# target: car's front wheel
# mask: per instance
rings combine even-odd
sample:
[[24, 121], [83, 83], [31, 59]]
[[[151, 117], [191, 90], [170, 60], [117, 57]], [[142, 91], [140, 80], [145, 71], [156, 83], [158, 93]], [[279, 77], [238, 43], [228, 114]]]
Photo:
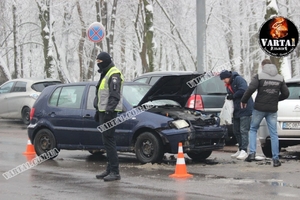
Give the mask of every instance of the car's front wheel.
[[188, 152], [187, 154], [192, 160], [197, 161], [205, 160], [207, 158], [212, 154], [212, 151], [206, 151], [202, 152], [196, 152], [198, 153], [192, 152]]
[[137, 139], [135, 145], [135, 151], [137, 159], [142, 163], [152, 163], [161, 162], [163, 158], [164, 153], [163, 149], [163, 145], [161, 139], [157, 136], [150, 132], [145, 132], [141, 134], [140, 134]]
[[24, 107], [21, 112], [22, 118], [23, 123], [27, 125], [30, 123], [30, 108], [28, 107]]
[[50, 130], [46, 129], [43, 129], [39, 130], [34, 139], [34, 147], [37, 155], [39, 156], [50, 151], [56, 152], [55, 154], [51, 154], [51, 158], [49, 159], [52, 159], [56, 157], [58, 155], [59, 151], [56, 147], [56, 142], [55, 138], [53, 134]]

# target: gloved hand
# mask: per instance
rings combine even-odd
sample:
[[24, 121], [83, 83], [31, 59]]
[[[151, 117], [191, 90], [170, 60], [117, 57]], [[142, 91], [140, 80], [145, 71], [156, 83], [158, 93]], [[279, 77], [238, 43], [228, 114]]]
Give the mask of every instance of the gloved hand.
[[228, 99], [226, 100], [233, 100], [233, 94], [228, 94], [226, 98]]
[[99, 112], [98, 110], [95, 112], [94, 119], [97, 123], [98, 121], [99, 123]]
[[104, 122], [106, 122], [110, 121], [113, 117], [112, 114], [113, 116], [113, 112], [109, 111], [105, 111], [104, 120]]

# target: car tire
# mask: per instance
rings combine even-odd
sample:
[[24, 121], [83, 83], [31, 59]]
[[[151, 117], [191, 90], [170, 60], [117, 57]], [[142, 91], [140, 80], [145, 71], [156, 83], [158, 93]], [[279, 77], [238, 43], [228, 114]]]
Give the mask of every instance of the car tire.
[[202, 152], [197, 152], [199, 153], [192, 152], [188, 152], [187, 155], [194, 161], [199, 161], [204, 160], [209, 157], [212, 153], [212, 151], [206, 151]]
[[28, 107], [24, 107], [21, 112], [22, 120], [25, 125], [28, 125], [30, 122], [30, 108]]
[[[262, 149], [263, 154], [267, 157], [270, 158], [272, 158], [272, 154], [271, 143], [272, 142], [268, 141], [264, 144], [265, 145], [261, 147]], [[279, 153], [281, 151], [281, 147], [279, 145]]]
[[40, 156], [45, 153], [46, 153], [51, 150], [55, 150], [57, 154], [53, 155], [51, 153], [51, 157], [50, 159], [56, 158], [60, 150], [56, 148], [56, 141], [54, 136], [52, 132], [48, 129], [42, 129], [38, 131], [33, 141], [35, 150], [37, 155]]
[[91, 153], [93, 155], [102, 155], [106, 152], [101, 151], [97, 151], [91, 150], [88, 152]]
[[137, 159], [142, 163], [156, 163], [156, 162], [160, 163], [162, 160], [164, 155], [163, 146], [161, 139], [157, 136], [150, 132], [144, 132], [138, 136], [135, 145], [135, 151]]

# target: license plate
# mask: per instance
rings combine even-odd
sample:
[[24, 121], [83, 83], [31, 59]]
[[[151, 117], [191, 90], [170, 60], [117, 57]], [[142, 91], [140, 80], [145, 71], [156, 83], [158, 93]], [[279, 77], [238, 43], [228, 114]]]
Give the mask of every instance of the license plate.
[[284, 129], [300, 129], [300, 122], [283, 122], [282, 127]]

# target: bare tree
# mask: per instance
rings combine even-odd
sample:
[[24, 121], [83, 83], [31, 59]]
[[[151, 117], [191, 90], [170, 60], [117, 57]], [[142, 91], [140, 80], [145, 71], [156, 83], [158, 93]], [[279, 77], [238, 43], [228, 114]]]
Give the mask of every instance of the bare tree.
[[36, 0], [36, 3], [38, 7], [39, 11], [39, 18], [41, 25], [41, 33], [43, 44], [43, 48], [45, 64], [44, 67], [45, 76], [48, 77], [53, 77], [53, 74], [55, 70], [54, 60], [52, 48], [52, 33], [51, 28], [52, 30], [52, 25], [50, 17], [51, 15], [50, 10], [50, 6], [51, 0]]
[[139, 3], [135, 22], [134, 24], [140, 50], [139, 52], [142, 64], [142, 71], [145, 72], [149, 72], [153, 71], [154, 67], [153, 62], [153, 46], [154, 48], [153, 39], [153, 1], [151, 0], [140, 0]]
[[18, 78], [22, 77], [22, 76], [19, 64], [19, 53], [18, 36], [18, 30], [17, 28], [18, 24], [17, 24], [18, 22], [16, 10], [16, 2], [14, 1], [12, 6], [13, 16], [13, 31], [14, 53], [14, 75], [13, 73], [12, 78]]
[[76, 1], [77, 11], [79, 16], [81, 28], [81, 36], [79, 40], [78, 54], [79, 60], [79, 65], [80, 77], [80, 81], [87, 79], [87, 78], [84, 72], [84, 65], [83, 52], [86, 34], [86, 28], [85, 23], [83, 17], [82, 10], [79, 1]]

